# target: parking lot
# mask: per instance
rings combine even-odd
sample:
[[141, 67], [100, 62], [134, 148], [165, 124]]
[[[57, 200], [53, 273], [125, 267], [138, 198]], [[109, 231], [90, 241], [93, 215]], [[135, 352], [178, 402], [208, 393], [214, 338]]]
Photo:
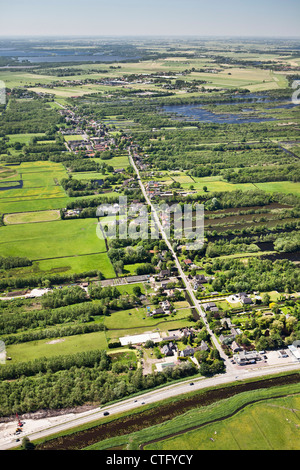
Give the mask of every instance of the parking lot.
[[238, 369], [251, 368], [259, 368], [271, 366], [284, 366], [290, 364], [295, 364], [299, 362], [291, 352], [286, 348], [279, 349], [281, 350], [266, 351], [262, 354], [260, 354], [261, 360], [257, 361], [254, 363], [249, 363], [244, 365], [240, 365], [236, 363], [233, 363], [234, 367]]

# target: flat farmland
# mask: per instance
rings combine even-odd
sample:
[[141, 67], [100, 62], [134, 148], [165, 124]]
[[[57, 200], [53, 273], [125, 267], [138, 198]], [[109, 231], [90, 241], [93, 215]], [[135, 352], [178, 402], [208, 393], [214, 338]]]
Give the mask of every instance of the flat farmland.
[[100, 350], [107, 349], [107, 342], [104, 332], [101, 331], [92, 333], [70, 336], [59, 338], [47, 339], [12, 345], [7, 346], [7, 353], [12, 359], [14, 363], [29, 361], [42, 357], [46, 357], [73, 354], [96, 349]]
[[[127, 168], [130, 164], [129, 159], [127, 154], [123, 154], [125, 155], [114, 156], [113, 158], [104, 161], [107, 165], [112, 166], [115, 168]], [[101, 158], [94, 158], [90, 159], [93, 160], [100, 164], [104, 162], [103, 161]]]
[[204, 177], [202, 178], [194, 177], [195, 182], [189, 183], [182, 183], [181, 185], [184, 189], [188, 189], [192, 184], [196, 191], [204, 193], [203, 187], [205, 186], [207, 187], [207, 191], [212, 192], [232, 191], [239, 190], [243, 190], [245, 191], [257, 189], [253, 183], [245, 183], [237, 184], [229, 183], [220, 179], [219, 177]]
[[278, 181], [276, 182], [270, 182], [256, 183], [255, 186], [259, 189], [263, 190], [267, 192], [280, 192], [288, 194], [293, 194], [300, 195], [300, 183], [288, 181]]
[[215, 423], [203, 426], [198, 429], [180, 434], [180, 435], [151, 444], [145, 446], [145, 450], [249, 450], [300, 450], [299, 438], [300, 416], [300, 395], [279, 398], [264, 402], [250, 405], [233, 416]]
[[7, 179], [0, 176], [0, 186], [5, 183], [7, 189], [0, 191], [0, 212], [6, 214], [13, 212], [24, 212], [49, 209], [58, 209], [64, 207], [67, 198], [64, 190], [59, 184], [60, 180], [65, 177], [67, 173], [62, 164], [51, 162], [37, 161], [39, 162], [25, 162], [15, 166], [8, 166], [3, 168], [14, 172], [9, 180], [11, 184], [9, 186]]
[[25, 134], [9, 134], [5, 137], [8, 137], [11, 144], [18, 142], [22, 144], [29, 144], [33, 137], [41, 137], [46, 135], [43, 133], [27, 133]]
[[3, 256], [26, 256], [32, 260], [37, 260], [59, 258], [105, 252], [105, 242], [97, 237], [96, 233], [97, 219], [75, 219], [73, 220], [43, 222], [36, 224], [25, 224], [5, 226], [1, 228], [1, 232], [0, 251]]
[[166, 333], [170, 331], [193, 326], [195, 323], [187, 318], [191, 315], [191, 310], [187, 308], [188, 309], [183, 309], [173, 316], [167, 316], [158, 318], [148, 317], [147, 318], [146, 309], [140, 309], [136, 312], [129, 310], [128, 311], [116, 312], [105, 318], [104, 323], [108, 330], [106, 333], [107, 340], [118, 340], [119, 338], [124, 336], [140, 334], [155, 330]]
[[49, 210], [47, 211], [28, 212], [8, 214], [4, 216], [4, 221], [5, 225], [23, 224], [28, 223], [48, 222], [49, 221], [60, 220], [60, 211], [56, 210]]
[[80, 133], [79, 135], [64, 135], [64, 140], [67, 142], [77, 140], [83, 140], [83, 137]]
[[82, 256], [75, 255], [70, 257], [56, 258], [48, 260], [41, 260], [33, 263], [37, 267], [40, 272], [55, 273], [80, 273], [88, 271], [99, 270], [107, 278], [115, 278], [115, 272], [108, 256], [107, 253], [91, 253], [93, 254], [81, 255]]

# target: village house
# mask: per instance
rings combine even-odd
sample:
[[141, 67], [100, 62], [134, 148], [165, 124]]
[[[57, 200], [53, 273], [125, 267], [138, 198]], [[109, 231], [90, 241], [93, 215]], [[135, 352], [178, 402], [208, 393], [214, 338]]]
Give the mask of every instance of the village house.
[[161, 349], [161, 353], [167, 356], [173, 356], [174, 354], [174, 352], [177, 348], [175, 344], [171, 342], [169, 344], [165, 344]]
[[215, 303], [213, 302], [210, 302], [202, 304], [202, 306], [205, 312], [218, 312], [219, 310]]
[[186, 266], [191, 266], [193, 264], [192, 260], [188, 259], [186, 259], [183, 261]]
[[150, 314], [150, 316], [161, 315], [166, 313], [164, 309], [162, 308], [157, 308], [153, 310]]
[[171, 271], [168, 269], [164, 270], [161, 270], [159, 274], [158, 273], [158, 278], [161, 279], [165, 279], [171, 275]]
[[169, 301], [167, 300], [164, 301], [160, 303], [160, 304], [164, 311], [169, 311], [171, 305]]
[[191, 347], [187, 346], [189, 347], [187, 347], [183, 350], [180, 352], [180, 356], [183, 357], [193, 356], [195, 351], [195, 349]]
[[245, 293], [239, 293], [238, 296], [239, 300], [240, 298], [241, 303], [245, 305], [249, 305], [253, 303], [252, 299]]

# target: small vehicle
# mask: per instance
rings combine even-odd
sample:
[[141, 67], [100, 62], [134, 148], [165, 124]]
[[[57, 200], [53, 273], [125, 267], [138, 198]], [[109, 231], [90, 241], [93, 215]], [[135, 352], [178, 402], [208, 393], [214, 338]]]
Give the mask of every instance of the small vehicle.
[[109, 411], [108, 413], [107, 411], [103, 413], [104, 416], [108, 416], [109, 415]]
[[191, 381], [190, 386], [193, 386], [195, 384], [192, 382]]
[[141, 404], [145, 404], [145, 402], [141, 402]]

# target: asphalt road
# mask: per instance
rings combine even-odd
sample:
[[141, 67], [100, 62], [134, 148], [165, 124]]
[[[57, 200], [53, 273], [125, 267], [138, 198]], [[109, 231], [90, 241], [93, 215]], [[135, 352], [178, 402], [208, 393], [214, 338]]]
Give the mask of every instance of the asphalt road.
[[130, 162], [134, 169], [137, 175], [139, 184], [141, 188], [143, 194], [148, 205], [150, 206], [154, 220], [157, 225], [158, 229], [162, 236], [172, 255], [179, 273], [186, 287], [186, 289], [194, 305], [202, 319], [204, 323], [206, 328], [210, 335], [215, 347], [219, 352], [220, 356], [225, 363], [227, 370], [232, 370], [233, 368], [231, 363], [228, 359], [226, 355], [218, 342], [214, 334], [210, 328], [202, 308], [199, 302], [196, 298], [193, 290], [186, 275], [181, 266], [176, 253], [173, 248], [171, 243], [167, 236], [161, 223], [158, 215], [156, 209], [152, 203], [142, 182], [139, 171], [137, 167], [131, 154], [129, 153]]
[[151, 391], [134, 398], [124, 400], [118, 403], [93, 410], [76, 415], [67, 420], [64, 416], [60, 417], [62, 422], [56, 424], [50, 425], [44, 429], [31, 432], [26, 431], [26, 424], [25, 424], [23, 433], [19, 436], [20, 442], [16, 442], [17, 436], [12, 436], [0, 442], [0, 450], [6, 450], [20, 445], [22, 438], [26, 435], [32, 441], [88, 423], [98, 420], [104, 417], [103, 412], [109, 412], [110, 416], [123, 412], [129, 411], [143, 406], [152, 403], [193, 391], [224, 384], [268, 375], [277, 373], [281, 371], [291, 371], [300, 369], [300, 363], [295, 363], [279, 367], [279, 366], [262, 367], [251, 370], [245, 369], [233, 372], [227, 372], [211, 378], [192, 378], [178, 384], [174, 384], [155, 391]]

